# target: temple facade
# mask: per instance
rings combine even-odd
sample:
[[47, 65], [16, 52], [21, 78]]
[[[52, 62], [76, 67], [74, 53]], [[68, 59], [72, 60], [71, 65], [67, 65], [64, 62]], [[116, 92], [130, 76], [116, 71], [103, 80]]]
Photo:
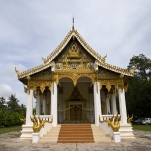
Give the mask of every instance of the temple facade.
[[125, 97], [125, 92], [127, 91], [127, 87], [128, 83], [132, 78], [134, 74], [134, 69], [130, 71], [110, 64], [106, 63], [106, 59], [107, 55], [103, 57], [93, 50], [84, 40], [80, 35], [77, 30], [73, 28], [67, 35], [61, 43], [46, 59], [42, 58], [43, 64], [34, 68], [30, 69], [26, 71], [20, 72], [15, 68], [19, 80], [25, 85], [24, 90], [27, 96], [26, 123], [22, 127], [22, 133], [21, 138], [32, 138], [33, 126], [31, 119], [33, 115], [33, 98], [37, 99], [36, 100], [36, 115], [46, 116], [44, 117], [51, 116], [53, 119], [52, 126], [55, 127], [59, 124], [83, 124], [87, 123], [94, 124], [98, 127], [100, 123], [99, 118], [103, 119], [103, 117], [110, 117], [117, 114], [117, 110], [120, 117], [120, 127], [121, 137], [125, 138], [133, 137], [131, 124], [127, 120], [127, 115]]

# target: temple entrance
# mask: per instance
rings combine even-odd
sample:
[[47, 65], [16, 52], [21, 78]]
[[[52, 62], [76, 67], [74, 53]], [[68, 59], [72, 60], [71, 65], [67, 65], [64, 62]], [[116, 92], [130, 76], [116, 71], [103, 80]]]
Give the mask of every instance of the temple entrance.
[[82, 104], [73, 104], [75, 105], [70, 105], [70, 122], [74, 122], [79, 123], [83, 122], [82, 108]]
[[93, 92], [90, 92], [90, 86], [92, 90], [91, 84], [91, 79], [86, 77], [82, 77], [77, 80], [77, 82], [76, 86], [74, 85], [72, 80], [70, 78], [66, 78], [66, 77], [59, 80], [59, 84], [58, 89], [59, 89], [58, 102], [58, 112], [57, 110], [58, 116], [58, 124], [71, 124], [94, 123], [95, 119], [94, 118], [94, 109]]

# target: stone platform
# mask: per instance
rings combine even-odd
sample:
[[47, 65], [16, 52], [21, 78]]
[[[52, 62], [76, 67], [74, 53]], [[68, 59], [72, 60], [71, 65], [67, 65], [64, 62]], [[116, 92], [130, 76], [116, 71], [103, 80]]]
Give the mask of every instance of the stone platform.
[[91, 143], [40, 143], [32, 144], [32, 140], [25, 140], [19, 139], [19, 138], [21, 134], [20, 132], [12, 132], [0, 135], [0, 150], [3, 151], [51, 151], [96, 151], [140, 151], [150, 151], [151, 149], [151, 132], [140, 131], [138, 130], [134, 130], [134, 137], [135, 135], [136, 139], [122, 139], [122, 142], [120, 143], [109, 142]]

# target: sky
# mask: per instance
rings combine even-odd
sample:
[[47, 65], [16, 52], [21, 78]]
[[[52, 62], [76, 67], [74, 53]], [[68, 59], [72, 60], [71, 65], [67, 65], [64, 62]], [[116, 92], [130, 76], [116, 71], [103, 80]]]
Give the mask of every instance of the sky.
[[26, 104], [27, 95], [24, 92], [23, 84], [18, 79], [14, 68], [16, 67], [20, 72], [37, 66], [43, 64], [41, 57], [45, 58], [50, 55], [61, 42], [72, 28], [72, 19], [74, 14], [74, 27], [91, 47], [102, 56], [107, 55], [106, 62], [123, 68], [127, 68], [131, 58], [140, 54], [144, 54], [147, 58], [151, 58], [151, 0], [97, 0], [93, 1], [83, 0], [62, 0], [64, 1], [48, 0], [0, 0], [0, 95], [7, 99], [12, 94], [16, 95], [20, 102], [20, 104]]

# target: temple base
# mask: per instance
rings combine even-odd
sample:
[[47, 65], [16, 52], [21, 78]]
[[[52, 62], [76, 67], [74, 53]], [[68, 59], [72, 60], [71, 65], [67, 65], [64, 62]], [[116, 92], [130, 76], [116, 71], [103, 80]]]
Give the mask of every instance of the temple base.
[[133, 134], [133, 130], [131, 125], [129, 124], [121, 124], [120, 127], [119, 131], [121, 134], [121, 139], [124, 139], [135, 138]]
[[20, 137], [20, 139], [32, 139], [33, 135], [32, 137], [33, 129], [33, 125], [22, 125], [22, 129], [21, 133], [22, 133]]

